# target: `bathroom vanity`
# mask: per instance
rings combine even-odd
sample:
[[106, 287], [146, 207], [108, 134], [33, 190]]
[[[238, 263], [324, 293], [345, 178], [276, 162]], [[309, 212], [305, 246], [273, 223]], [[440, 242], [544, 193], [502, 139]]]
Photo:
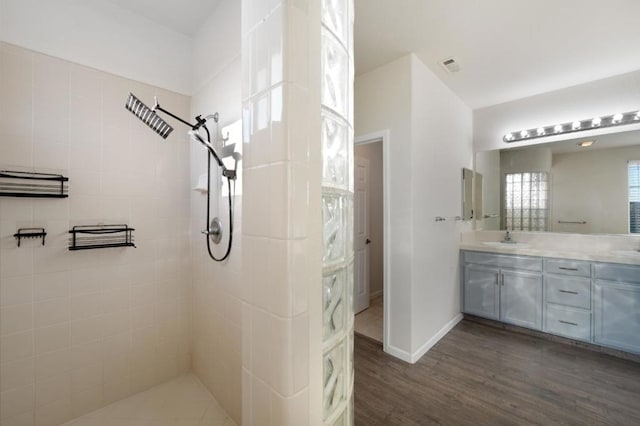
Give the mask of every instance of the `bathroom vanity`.
[[630, 257], [623, 258], [624, 263], [613, 263], [607, 261], [563, 258], [504, 253], [504, 249], [481, 245], [463, 244], [461, 254], [462, 308], [464, 313], [615, 349], [640, 354], [640, 254], [637, 259]]

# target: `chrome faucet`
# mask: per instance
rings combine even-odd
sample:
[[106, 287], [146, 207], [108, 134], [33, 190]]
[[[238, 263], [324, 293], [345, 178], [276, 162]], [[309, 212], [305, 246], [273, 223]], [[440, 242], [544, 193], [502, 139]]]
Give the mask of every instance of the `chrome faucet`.
[[511, 239], [510, 231], [507, 230], [504, 239], [503, 238], [502, 243], [515, 243], [515, 241]]

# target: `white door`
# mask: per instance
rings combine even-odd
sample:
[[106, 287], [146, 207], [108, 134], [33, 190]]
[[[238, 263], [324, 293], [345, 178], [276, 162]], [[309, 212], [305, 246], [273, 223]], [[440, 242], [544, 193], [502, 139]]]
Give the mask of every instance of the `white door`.
[[354, 312], [357, 313], [369, 307], [369, 264], [370, 260], [369, 239], [370, 232], [369, 209], [369, 160], [365, 158], [355, 157], [355, 171], [354, 230], [354, 275]]

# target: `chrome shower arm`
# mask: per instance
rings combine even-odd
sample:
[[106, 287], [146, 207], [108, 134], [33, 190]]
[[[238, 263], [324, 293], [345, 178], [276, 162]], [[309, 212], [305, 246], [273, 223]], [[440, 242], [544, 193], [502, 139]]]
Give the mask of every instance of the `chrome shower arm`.
[[155, 104], [152, 110], [154, 111], [158, 110], [165, 114], [186, 125], [192, 129], [192, 130], [196, 130], [206, 123], [206, 119], [202, 119], [201, 116], [196, 116], [195, 119], [198, 124], [192, 124], [161, 107], [158, 101], [157, 97], [154, 97]]

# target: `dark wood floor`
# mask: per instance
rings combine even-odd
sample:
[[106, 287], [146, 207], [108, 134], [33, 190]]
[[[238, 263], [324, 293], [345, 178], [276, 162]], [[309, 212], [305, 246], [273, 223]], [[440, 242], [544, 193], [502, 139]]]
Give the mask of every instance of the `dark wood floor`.
[[355, 339], [355, 425], [426, 425], [431, 424], [454, 425], [595, 425], [599, 424], [640, 425], [640, 363], [621, 359], [556, 342], [463, 320], [433, 348], [414, 365], [403, 362], [384, 353], [378, 343], [357, 335]]

